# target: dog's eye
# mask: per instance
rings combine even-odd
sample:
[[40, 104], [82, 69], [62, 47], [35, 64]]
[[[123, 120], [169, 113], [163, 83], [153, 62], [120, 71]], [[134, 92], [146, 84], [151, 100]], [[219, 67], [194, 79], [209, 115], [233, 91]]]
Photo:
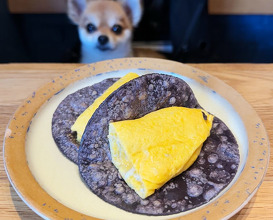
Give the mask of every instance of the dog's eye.
[[121, 34], [121, 33], [123, 29], [121, 25], [116, 24], [112, 27], [112, 31], [117, 34]]
[[87, 32], [91, 33], [95, 31], [96, 31], [96, 26], [94, 24], [90, 23], [88, 24], [87, 24], [86, 28]]

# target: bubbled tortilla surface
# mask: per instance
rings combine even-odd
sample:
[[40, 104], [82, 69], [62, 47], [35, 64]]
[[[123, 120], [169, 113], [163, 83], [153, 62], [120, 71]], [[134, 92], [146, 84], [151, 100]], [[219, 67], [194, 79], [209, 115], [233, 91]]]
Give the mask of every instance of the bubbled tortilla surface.
[[79, 169], [83, 179], [92, 192], [105, 201], [127, 211], [140, 214], [151, 215], [166, 215], [173, 214], [192, 209], [206, 203], [217, 195], [229, 184], [236, 174], [240, 160], [237, 142], [228, 127], [218, 118], [214, 117], [211, 133], [203, 146], [199, 156], [193, 165], [187, 170], [178, 176], [172, 179], [152, 195], [142, 200], [123, 180], [119, 174], [118, 171], [111, 161], [111, 156], [108, 139], [107, 139], [109, 122], [140, 118], [150, 112], [163, 108], [173, 106], [181, 106], [191, 108], [201, 108], [196, 99], [190, 87], [182, 79], [172, 76], [154, 73], [142, 76], [127, 83], [110, 95], [100, 106], [95, 112], [89, 121], [83, 136], [79, 151]]

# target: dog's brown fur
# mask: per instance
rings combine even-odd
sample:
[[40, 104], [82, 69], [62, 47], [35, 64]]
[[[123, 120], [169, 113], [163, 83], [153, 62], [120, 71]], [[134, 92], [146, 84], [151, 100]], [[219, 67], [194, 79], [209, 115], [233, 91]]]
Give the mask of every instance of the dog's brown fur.
[[[88, 63], [108, 59], [127, 57], [132, 55], [132, 50], [131, 46], [133, 27], [137, 25], [141, 19], [142, 11], [141, 0], [121, 0], [117, 1], [105, 0], [92, 0], [88, 1], [84, 0], [68, 0], [68, 14], [71, 20], [77, 25], [78, 25], [79, 35], [82, 45], [81, 52], [81, 62]], [[98, 41], [99, 36], [106, 36], [108, 40], [102, 51]], [[122, 32], [118, 34], [113, 31], [113, 25], [120, 25], [122, 28]], [[95, 29], [91, 34], [87, 28], [88, 24], [94, 25]]]

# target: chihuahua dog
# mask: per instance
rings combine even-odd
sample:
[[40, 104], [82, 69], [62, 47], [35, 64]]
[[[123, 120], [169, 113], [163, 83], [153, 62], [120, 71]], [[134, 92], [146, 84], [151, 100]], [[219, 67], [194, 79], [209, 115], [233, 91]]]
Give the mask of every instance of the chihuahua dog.
[[140, 20], [142, 15], [142, 7], [141, 0], [115, 0], [117, 1], [109, 0], [68, 0], [68, 16], [78, 27], [78, 31], [81, 44], [81, 56], [80, 63], [90, 63], [108, 59], [120, 58], [125, 57], [132, 56], [132, 45], [131, 47], [133, 28], [136, 27]]

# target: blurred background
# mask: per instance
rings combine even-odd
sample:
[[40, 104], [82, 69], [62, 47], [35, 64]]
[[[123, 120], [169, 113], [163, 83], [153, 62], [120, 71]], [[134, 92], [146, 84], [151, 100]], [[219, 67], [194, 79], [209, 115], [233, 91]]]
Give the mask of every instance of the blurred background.
[[[134, 33], [134, 47], [155, 50], [165, 55], [166, 58], [186, 63], [191, 62], [232, 62], [273, 63], [273, 0], [156, 0], [144, 0], [144, 12], [143, 19]], [[15, 62], [77, 62], [79, 58], [79, 41], [76, 26], [71, 23], [66, 14], [66, 0], [0, 0], [0, 63]]]

